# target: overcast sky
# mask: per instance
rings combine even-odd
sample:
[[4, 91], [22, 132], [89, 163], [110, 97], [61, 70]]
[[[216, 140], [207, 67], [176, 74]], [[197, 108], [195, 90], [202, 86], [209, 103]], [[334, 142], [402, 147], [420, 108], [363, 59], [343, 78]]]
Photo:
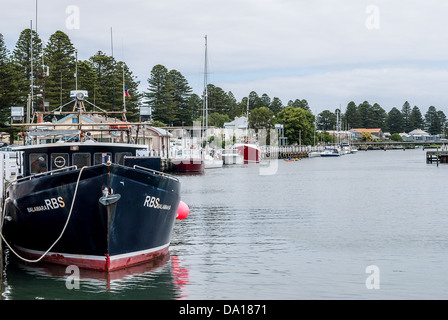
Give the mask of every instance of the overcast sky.
[[[306, 99], [315, 114], [327, 109], [333, 111], [340, 106], [344, 112], [349, 101], [379, 103], [387, 112], [393, 107], [401, 108], [405, 101], [418, 106], [424, 114], [431, 104], [448, 114], [448, 1], [439, 0], [413, 1], [316, 0], [312, 1], [298, 0], [117, 0], [38, 0], [37, 31], [45, 42], [57, 29], [67, 33], [78, 51], [80, 59], [87, 59], [100, 50], [111, 55], [111, 31], [112, 27], [114, 58], [124, 60], [138, 78], [141, 90], [147, 90], [147, 80], [154, 65], [161, 64], [170, 69], [176, 69], [184, 75], [195, 93], [201, 94], [203, 89], [204, 55], [204, 35], [208, 36], [209, 83], [233, 92], [238, 102], [252, 91], [281, 99], [285, 106], [289, 100]], [[36, 0], [0, 1], [0, 28], [9, 50], [13, 50], [21, 31], [36, 23]]]

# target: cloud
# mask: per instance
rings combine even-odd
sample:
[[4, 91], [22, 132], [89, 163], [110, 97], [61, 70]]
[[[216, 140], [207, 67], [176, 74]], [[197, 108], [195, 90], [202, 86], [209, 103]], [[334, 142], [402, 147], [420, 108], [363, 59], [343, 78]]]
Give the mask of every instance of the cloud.
[[232, 92], [238, 97], [246, 96], [251, 91], [256, 91], [259, 95], [266, 93], [271, 97], [280, 97], [285, 105], [289, 100], [306, 99], [311, 107], [312, 111], [317, 113], [327, 109], [333, 111], [340, 106], [344, 112], [348, 102], [353, 101], [357, 104], [367, 101], [371, 103], [379, 103], [387, 112], [393, 107], [401, 108], [404, 102], [408, 101], [412, 106], [416, 105], [421, 108], [421, 112], [426, 112], [427, 107], [433, 105], [447, 113], [448, 98], [445, 93], [448, 85], [448, 70], [443, 70], [428, 68], [423, 69], [417, 68], [390, 68], [371, 68], [344, 70], [339, 70], [300, 75], [280, 76], [265, 77], [241, 83], [223, 83], [222, 87], [233, 87], [238, 89]]
[[[407, 1], [327, 0], [304, 1], [290, 0], [189, 0], [143, 1], [133, 0], [61, 1], [38, 0], [38, 32], [46, 41], [57, 29], [66, 32], [78, 49], [80, 59], [87, 59], [99, 50], [111, 55], [111, 27], [113, 38], [114, 56], [119, 60], [125, 60], [141, 83], [140, 89], [145, 91], [150, 71], [154, 65], [161, 64], [181, 72], [185, 76], [197, 94], [203, 91], [204, 35], [208, 35], [210, 82], [234, 93], [239, 100], [251, 91], [279, 97], [285, 104], [289, 99], [304, 98], [308, 100], [312, 109], [318, 110], [327, 106], [345, 104], [351, 100], [371, 100], [387, 107], [395, 105], [408, 96], [414, 97], [421, 105], [436, 104], [441, 106], [446, 104], [446, 96], [437, 83], [446, 83], [448, 44], [446, 33], [448, 22], [445, 18], [448, 2], [437, 0], [420, 1], [414, 0]], [[12, 50], [21, 31], [29, 26], [29, 21], [35, 18], [35, 0], [16, 0], [13, 5], [3, 5], [0, 14], [0, 31], [5, 37], [8, 47]], [[68, 15], [65, 9], [70, 5], [79, 6], [80, 20], [79, 29], [67, 29], [66, 22]], [[368, 29], [365, 25], [371, 14], [365, 10], [372, 4], [378, 9], [378, 29]]]

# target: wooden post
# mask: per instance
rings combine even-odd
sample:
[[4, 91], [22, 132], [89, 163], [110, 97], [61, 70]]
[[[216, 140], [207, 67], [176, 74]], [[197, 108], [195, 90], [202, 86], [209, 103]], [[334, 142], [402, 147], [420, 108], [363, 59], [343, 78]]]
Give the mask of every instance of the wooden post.
[[437, 153], [436, 157], [437, 161], [436, 159], [437, 163], [437, 168], [439, 164], [439, 149], [437, 146]]

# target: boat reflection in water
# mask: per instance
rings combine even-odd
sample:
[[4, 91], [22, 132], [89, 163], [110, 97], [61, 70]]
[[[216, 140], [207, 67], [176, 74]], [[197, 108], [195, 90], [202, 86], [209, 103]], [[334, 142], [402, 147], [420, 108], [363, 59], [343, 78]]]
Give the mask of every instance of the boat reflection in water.
[[169, 300], [185, 298], [184, 288], [189, 282], [189, 269], [183, 265], [178, 256], [169, 254], [135, 266], [106, 273], [87, 269], [80, 269], [75, 272], [69, 267], [46, 263], [28, 264], [11, 255], [5, 273], [3, 298], [7, 300], [50, 299], [90, 299], [120, 299]]

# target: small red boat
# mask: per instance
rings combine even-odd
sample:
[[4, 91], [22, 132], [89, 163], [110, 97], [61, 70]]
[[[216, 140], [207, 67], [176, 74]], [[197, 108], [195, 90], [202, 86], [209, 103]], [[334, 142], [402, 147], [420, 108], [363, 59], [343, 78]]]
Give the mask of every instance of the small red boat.
[[181, 149], [176, 152], [176, 156], [172, 161], [173, 166], [173, 170], [177, 172], [182, 172], [186, 173], [190, 172], [195, 173], [203, 173], [205, 166], [204, 160], [199, 150], [197, 149]]

